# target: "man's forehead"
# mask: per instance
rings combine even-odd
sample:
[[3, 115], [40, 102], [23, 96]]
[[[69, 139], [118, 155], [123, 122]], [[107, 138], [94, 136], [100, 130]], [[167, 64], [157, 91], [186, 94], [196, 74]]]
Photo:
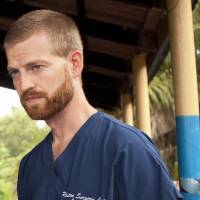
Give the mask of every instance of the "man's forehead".
[[50, 41], [49, 34], [47, 32], [43, 31], [36, 31], [38, 32], [34, 32], [21, 37], [20, 39], [20, 37], [13, 40], [14, 41], [9, 41], [9, 43], [5, 43], [4, 45], [6, 50], [9, 48], [12, 48], [14, 46], [30, 43], [32, 41], [34, 41], [34, 43], [37, 43], [37, 41], [42, 42], [47, 42], [49, 45]]
[[33, 34], [29, 37], [23, 40], [19, 41], [16, 42], [12, 44], [12, 43], [5, 46], [5, 50], [7, 55], [11, 53], [17, 53], [18, 51], [23, 52], [32, 52], [36, 49], [37, 51], [34, 53], [42, 53], [42, 51], [46, 51], [46, 52], [51, 50], [53, 46], [47, 34], [46, 33], [42, 33], [38, 32], [40, 33], [35, 33]]

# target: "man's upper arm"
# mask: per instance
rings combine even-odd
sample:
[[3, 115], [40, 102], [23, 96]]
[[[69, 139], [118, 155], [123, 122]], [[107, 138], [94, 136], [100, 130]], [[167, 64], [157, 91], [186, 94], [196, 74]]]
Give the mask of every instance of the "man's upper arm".
[[116, 185], [120, 199], [133, 200], [148, 200], [146, 199], [155, 200], [173, 200], [182, 199], [182, 197], [175, 187], [173, 183], [165, 166], [160, 157], [158, 153], [153, 152], [146, 146], [139, 143], [134, 144], [130, 143], [126, 145], [123, 151], [122, 151], [115, 169]]

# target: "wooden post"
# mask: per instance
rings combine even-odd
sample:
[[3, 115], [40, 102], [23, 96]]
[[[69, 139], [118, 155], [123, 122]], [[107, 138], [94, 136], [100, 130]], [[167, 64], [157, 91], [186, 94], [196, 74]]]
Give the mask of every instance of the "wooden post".
[[146, 58], [145, 54], [138, 54], [140, 55], [136, 55], [133, 59], [132, 66], [133, 64], [133, 74], [135, 86], [136, 109], [136, 121], [137, 127], [147, 134], [151, 137], [151, 131], [150, 112], [149, 100], [148, 87], [147, 67], [146, 64]]
[[123, 110], [123, 118], [124, 122], [132, 126], [133, 126], [133, 110], [132, 101], [130, 93], [124, 93], [122, 94]]
[[177, 1], [171, 0], [167, 0], [168, 6], [168, 15], [170, 38], [170, 42], [172, 58], [173, 74], [173, 80], [175, 99], [176, 122], [176, 126], [178, 149], [179, 170], [181, 190], [185, 200], [200, 200], [200, 185], [198, 181], [200, 178], [200, 136], [199, 111], [197, 81], [195, 54], [194, 41], [193, 28], [192, 11], [191, 0], [181, 0]]

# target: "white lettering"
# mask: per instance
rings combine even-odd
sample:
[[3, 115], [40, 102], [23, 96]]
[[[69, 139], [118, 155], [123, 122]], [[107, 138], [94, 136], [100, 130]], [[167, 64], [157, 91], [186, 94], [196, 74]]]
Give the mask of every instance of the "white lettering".
[[67, 199], [76, 200], [74, 199], [81, 200], [106, 200], [106, 199], [101, 197], [101, 196], [97, 198], [95, 198], [84, 196], [80, 193], [76, 194], [77, 195], [70, 193], [69, 193], [65, 191], [62, 193], [62, 196]]

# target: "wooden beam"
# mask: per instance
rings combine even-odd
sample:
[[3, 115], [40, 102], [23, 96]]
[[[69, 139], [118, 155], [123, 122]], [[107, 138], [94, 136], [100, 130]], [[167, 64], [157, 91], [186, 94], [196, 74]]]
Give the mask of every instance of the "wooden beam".
[[[148, 8], [143, 7], [121, 2], [114, 1], [108, 0], [95, 1], [93, 0], [85, 0], [85, 14], [86, 18], [91, 19], [93, 19], [125, 27], [130, 27], [134, 29], [136, 29], [142, 26], [146, 18], [146, 13], [147, 15]], [[52, 1], [46, 0], [24, 0], [24, 4], [41, 8], [46, 8], [55, 10], [63, 12], [69, 14], [77, 16], [78, 15], [78, 11], [76, 1], [72, 0], [50, 0]]]
[[0, 30], [7, 31], [9, 28], [11, 24], [15, 22], [15, 19], [10, 18], [8, 17], [0, 16]]
[[37, 7], [39, 8], [43, 8], [55, 10], [66, 13], [72, 15], [78, 15], [78, 10], [77, 5], [75, 0], [23, 0], [24, 4], [31, 6]]
[[157, 29], [157, 27], [160, 21], [163, 17], [166, 17], [166, 10], [158, 8], [152, 7], [154, 8], [149, 9], [147, 16], [145, 20], [144, 26], [143, 29], [145, 30], [152, 31], [156, 31]]
[[89, 36], [86, 36], [86, 38], [88, 50], [92, 51], [106, 54], [114, 56], [125, 59], [132, 59], [134, 52], [134, 47], [131, 45], [120, 43], [108, 40], [97, 38]]
[[95, 77], [97, 78], [93, 78], [94, 76], [94, 74], [90, 73], [86, 73], [88, 74], [83, 74], [83, 85], [86, 84], [90, 85], [91, 86], [98, 88], [100, 88], [113, 91], [122, 91], [121, 86], [123, 82], [118, 79], [112, 80], [108, 80], [110, 78], [106, 77], [107, 79], [107, 80], [103, 79], [104, 78], [99, 75]]
[[130, 79], [131, 77], [131, 75], [127, 73], [119, 72], [103, 67], [91, 65], [87, 65], [86, 63], [86, 71], [93, 72], [91, 73], [96, 73], [98, 74], [107, 76], [119, 79]]
[[85, 0], [86, 10], [86, 17], [114, 24], [120, 25], [126, 27], [130, 27], [134, 29], [140, 28], [143, 23], [144, 23], [148, 9], [144, 7], [141, 7], [126, 3], [108, 0], [102, 0], [98, 1], [90, 0]]
[[140, 32], [139, 37], [139, 44], [141, 47], [141, 52], [145, 52], [151, 50], [152, 52], [156, 52], [157, 51], [159, 46], [158, 39], [156, 39], [160, 36], [157, 33], [159, 26], [160, 21], [164, 18], [166, 18], [166, 12], [164, 9], [156, 8], [150, 8], [148, 12], [143, 28]]

